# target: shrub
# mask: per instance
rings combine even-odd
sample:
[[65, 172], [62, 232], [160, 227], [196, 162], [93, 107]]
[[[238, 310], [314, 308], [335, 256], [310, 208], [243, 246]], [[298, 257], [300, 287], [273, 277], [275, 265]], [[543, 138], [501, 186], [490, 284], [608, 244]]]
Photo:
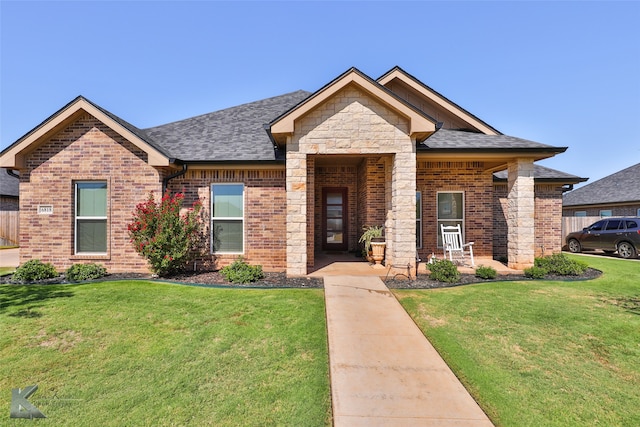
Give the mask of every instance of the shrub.
[[536, 258], [534, 264], [537, 267], [545, 269], [549, 274], [553, 274], [565, 276], [575, 276], [583, 274], [589, 266], [585, 262], [569, 259], [565, 254], [559, 253], [541, 258]]
[[475, 276], [484, 279], [495, 279], [497, 276], [497, 271], [492, 267], [488, 266], [484, 266], [480, 265], [476, 270]]
[[202, 237], [202, 222], [198, 216], [202, 206], [200, 202], [196, 201], [191, 208], [181, 215], [182, 202], [184, 198], [183, 194], [179, 193], [172, 197], [168, 191], [158, 205], [154, 199], [153, 191], [151, 192], [147, 201], [137, 205], [134, 213], [132, 222], [128, 225], [128, 230], [131, 241], [137, 252], [148, 260], [154, 273], [163, 276], [183, 270], [189, 262], [196, 256]]
[[38, 259], [34, 259], [25, 263], [16, 269], [15, 273], [13, 274], [12, 281], [20, 283], [25, 283], [54, 278], [60, 276], [51, 263], [43, 263]]
[[541, 267], [535, 266], [523, 270], [524, 271], [524, 275], [529, 278], [536, 279], [541, 279], [545, 277], [547, 273], [547, 270]]
[[254, 282], [264, 277], [261, 265], [251, 266], [245, 262], [242, 257], [238, 257], [238, 259], [231, 264], [221, 269], [220, 272], [225, 278], [227, 280], [233, 283], [249, 283]]
[[99, 264], [91, 263], [86, 264], [75, 264], [68, 268], [65, 273], [67, 280], [72, 282], [76, 282], [88, 280], [95, 279], [105, 276], [107, 272], [105, 268]]
[[442, 282], [453, 283], [459, 280], [460, 275], [455, 264], [448, 260], [445, 259], [441, 260], [436, 260], [433, 264], [429, 265], [430, 274], [429, 278]]

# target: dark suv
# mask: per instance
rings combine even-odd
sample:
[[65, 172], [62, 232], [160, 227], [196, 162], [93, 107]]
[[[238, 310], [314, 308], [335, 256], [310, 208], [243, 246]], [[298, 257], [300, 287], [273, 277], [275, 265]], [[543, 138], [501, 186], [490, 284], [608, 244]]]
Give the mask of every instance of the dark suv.
[[602, 219], [589, 226], [580, 231], [570, 233], [566, 239], [568, 248], [571, 252], [576, 253], [586, 250], [593, 250], [598, 249], [602, 250], [606, 253], [612, 253], [616, 251], [623, 258], [632, 258], [636, 257], [640, 249], [640, 218], [608, 218]]

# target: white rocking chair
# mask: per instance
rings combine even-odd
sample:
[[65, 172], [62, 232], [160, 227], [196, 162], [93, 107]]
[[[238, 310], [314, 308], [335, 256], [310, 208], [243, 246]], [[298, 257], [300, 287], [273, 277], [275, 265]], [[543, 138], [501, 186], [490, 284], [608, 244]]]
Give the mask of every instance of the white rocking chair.
[[465, 256], [465, 248], [467, 249], [471, 262], [471, 266], [475, 266], [473, 255], [473, 248], [474, 242], [463, 243], [461, 229], [459, 224], [455, 226], [446, 226], [441, 223], [441, 229], [443, 246], [444, 256], [446, 260], [448, 251], [449, 256], [449, 260], [453, 262], [454, 258], [453, 257], [455, 252], [456, 258], [459, 256], [463, 263]]

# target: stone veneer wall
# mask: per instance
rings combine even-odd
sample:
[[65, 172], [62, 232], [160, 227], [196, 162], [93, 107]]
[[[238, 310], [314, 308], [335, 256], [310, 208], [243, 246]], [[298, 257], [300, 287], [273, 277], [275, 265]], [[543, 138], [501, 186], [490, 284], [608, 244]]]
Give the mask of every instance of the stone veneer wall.
[[[211, 183], [243, 183], [245, 187], [245, 203], [244, 222], [245, 238], [243, 259], [251, 264], [260, 264], [265, 271], [284, 271], [286, 266], [286, 257], [285, 253], [286, 219], [285, 169], [264, 170], [189, 169], [185, 175], [170, 181], [169, 189], [173, 192], [184, 191], [185, 195], [184, 207], [188, 207], [199, 198], [203, 205], [203, 217], [206, 229], [206, 254], [210, 252], [211, 194]], [[204, 255], [201, 261], [206, 268], [212, 267], [219, 268], [229, 264], [238, 258], [238, 254]]]
[[355, 87], [349, 86], [296, 122], [294, 134], [287, 142], [287, 274], [292, 275], [306, 275], [307, 259], [313, 257], [313, 246], [307, 245], [310, 219], [307, 214], [308, 197], [307, 156], [321, 154], [354, 155], [393, 154], [396, 167], [393, 172], [391, 198], [390, 202], [399, 213], [386, 218], [388, 244], [387, 258], [393, 262], [394, 258], [414, 259], [415, 249], [414, 235], [409, 236], [415, 228], [415, 152], [414, 143], [408, 136], [408, 121], [380, 104]]
[[[26, 160], [26, 170], [21, 170], [20, 219], [20, 263], [35, 259], [52, 263], [60, 272], [75, 263], [95, 262], [104, 265], [109, 272], [147, 272], [148, 268], [146, 261], [135, 252], [129, 241], [127, 225], [136, 204], [144, 199], [150, 191], [161, 192], [162, 173], [146, 163], [146, 154], [96, 119], [88, 114], [84, 114], [29, 154]], [[74, 182], [85, 180], [99, 180], [108, 182], [108, 217], [107, 221], [108, 251], [106, 255], [74, 255]], [[38, 205], [53, 205], [52, 215], [37, 215]]]
[[[535, 257], [544, 256], [560, 252], [562, 248], [562, 184], [535, 184]], [[507, 184], [497, 183], [494, 187], [494, 257], [507, 258], [507, 222], [506, 217], [507, 195]]]

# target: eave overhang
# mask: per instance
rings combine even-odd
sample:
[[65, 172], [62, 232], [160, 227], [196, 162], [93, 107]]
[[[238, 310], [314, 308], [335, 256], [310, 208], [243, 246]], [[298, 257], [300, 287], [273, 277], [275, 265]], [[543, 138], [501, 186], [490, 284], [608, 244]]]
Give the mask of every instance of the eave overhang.
[[349, 86], [353, 85], [409, 121], [409, 136], [420, 142], [436, 131], [437, 121], [402, 99], [355, 68], [347, 71], [294, 107], [269, 123], [270, 133], [278, 144], [286, 143], [286, 137], [294, 134], [295, 122], [328, 100], [338, 92]]
[[417, 150], [417, 160], [428, 161], [464, 161], [483, 162], [485, 166], [484, 170], [494, 172], [505, 169], [510, 162], [520, 159], [528, 159], [533, 161], [537, 161], [549, 158], [566, 151], [567, 147], [524, 148], [426, 148], [422, 147]]
[[175, 161], [139, 136], [114, 116], [81, 96], [79, 96], [55, 113], [9, 147], [0, 153], [0, 167], [5, 167], [11, 169], [22, 169], [26, 167], [25, 157], [31, 152], [47, 141], [47, 139], [71, 124], [84, 114], [88, 113], [146, 153], [148, 157], [148, 163], [152, 166], [170, 166]]

